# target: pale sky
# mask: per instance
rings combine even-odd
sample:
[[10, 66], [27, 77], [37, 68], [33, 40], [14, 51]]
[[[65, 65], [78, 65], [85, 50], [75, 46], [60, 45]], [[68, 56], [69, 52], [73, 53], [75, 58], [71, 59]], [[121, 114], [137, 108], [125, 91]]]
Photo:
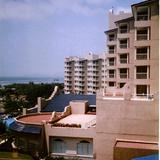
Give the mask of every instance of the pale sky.
[[106, 38], [104, 32], [107, 28], [107, 13], [113, 6], [115, 14], [122, 10], [127, 12], [131, 11], [131, 4], [140, 2], [142, 0], [0, 0], [0, 77], [5, 76], [63, 76], [64, 70], [64, 58], [68, 56], [84, 56], [90, 52], [90, 51], [96, 54], [100, 54], [106, 52], [106, 44], [105, 46]]

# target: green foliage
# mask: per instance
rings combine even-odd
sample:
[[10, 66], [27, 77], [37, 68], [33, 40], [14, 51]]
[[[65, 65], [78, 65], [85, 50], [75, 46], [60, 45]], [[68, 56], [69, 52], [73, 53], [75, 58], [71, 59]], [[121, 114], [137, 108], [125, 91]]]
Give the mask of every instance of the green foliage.
[[35, 84], [32, 82], [28, 83], [30, 84], [14, 84], [5, 86], [5, 89], [1, 89], [0, 92], [0, 96], [4, 98], [4, 102], [5, 108], [6, 113], [16, 112], [20, 112], [24, 106], [24, 108], [29, 108], [35, 106], [37, 102], [37, 97], [39, 97], [48, 98], [51, 94], [53, 91], [55, 86], [57, 85], [61, 91], [63, 88], [63, 84], [58, 84], [60, 83], [54, 84], [42, 84], [44, 83], [39, 84]]

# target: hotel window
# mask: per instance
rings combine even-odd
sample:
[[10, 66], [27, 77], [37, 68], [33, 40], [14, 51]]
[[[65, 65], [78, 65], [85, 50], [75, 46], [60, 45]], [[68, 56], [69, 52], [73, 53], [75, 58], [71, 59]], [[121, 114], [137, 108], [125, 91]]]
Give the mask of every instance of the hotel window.
[[136, 51], [136, 59], [139, 60], [144, 60], [149, 59], [149, 47], [140, 47], [142, 48], [137, 48]]
[[149, 20], [149, 8], [147, 7], [140, 7], [138, 8], [137, 9], [137, 21], [144, 21]]
[[122, 24], [124, 25], [120, 25], [119, 28], [119, 33], [128, 33], [128, 25], [126, 24]]
[[149, 66], [137, 66], [136, 69], [136, 78], [139, 79], [145, 79], [149, 78]]
[[66, 146], [63, 140], [59, 139], [54, 139], [52, 142], [52, 152], [55, 153], [65, 153], [66, 147]]
[[115, 46], [108, 46], [109, 55], [110, 54], [114, 54], [115, 50]]
[[138, 41], [143, 40], [149, 40], [149, 36], [150, 38], [149, 33], [149, 28], [145, 27], [143, 28], [138, 28], [137, 31], [137, 39]]
[[109, 74], [108, 75], [109, 78], [115, 78], [115, 70], [108, 70]]
[[109, 87], [114, 87], [116, 83], [114, 82], [109, 82]]
[[145, 85], [137, 85], [136, 88], [136, 95], [139, 96], [147, 96], [148, 93], [149, 95], [149, 86]]
[[120, 57], [120, 62], [121, 64], [125, 64], [128, 63], [128, 59], [127, 54], [121, 54]]
[[93, 153], [93, 144], [87, 141], [80, 141], [77, 145], [77, 154], [80, 155], [92, 155]]
[[129, 48], [128, 47], [128, 40], [126, 39], [122, 39], [118, 41], [120, 42], [120, 48], [123, 49]]
[[109, 63], [109, 66], [114, 66], [115, 64], [115, 58], [110, 58], [108, 59]]
[[128, 78], [128, 74], [126, 73], [128, 73], [128, 69], [126, 68], [122, 68], [120, 69], [119, 70], [120, 78]]
[[110, 41], [114, 41], [115, 39], [115, 34], [109, 34], [108, 37], [109, 42]]

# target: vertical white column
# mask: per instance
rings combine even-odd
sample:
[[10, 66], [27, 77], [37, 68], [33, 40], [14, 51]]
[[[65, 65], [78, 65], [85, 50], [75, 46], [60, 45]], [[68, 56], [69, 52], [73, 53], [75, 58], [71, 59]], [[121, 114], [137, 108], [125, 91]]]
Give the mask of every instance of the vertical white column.
[[147, 31], [147, 40], [150, 40], [150, 28], [148, 26]]

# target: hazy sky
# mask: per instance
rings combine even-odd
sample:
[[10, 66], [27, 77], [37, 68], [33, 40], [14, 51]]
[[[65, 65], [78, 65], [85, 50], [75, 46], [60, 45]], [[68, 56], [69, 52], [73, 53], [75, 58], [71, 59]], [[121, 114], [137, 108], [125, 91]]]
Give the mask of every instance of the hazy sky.
[[0, 76], [63, 76], [64, 68], [64, 58], [68, 56], [83, 56], [87, 54], [91, 51], [94, 53], [103, 53], [106, 49], [105, 43], [106, 41], [104, 31], [107, 30], [107, 13], [113, 6], [115, 14], [116, 13], [121, 10], [127, 11], [131, 11], [130, 5], [134, 3], [140, 2], [140, 0], [0, 0]]

